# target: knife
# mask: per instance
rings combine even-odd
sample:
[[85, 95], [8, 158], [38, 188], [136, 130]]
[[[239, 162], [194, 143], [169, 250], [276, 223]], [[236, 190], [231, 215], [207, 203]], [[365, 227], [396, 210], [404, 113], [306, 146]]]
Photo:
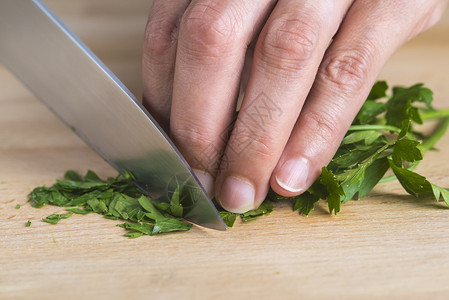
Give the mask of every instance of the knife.
[[180, 187], [186, 219], [196, 224], [214, 229], [223, 230], [227, 228], [216, 209], [190, 167], [167, 135], [132, 94], [118, 79], [50, 10], [41, 0], [0, 0], [0, 61], [8, 68], [41, 100], [103, 158], [121, 173], [130, 172], [135, 176], [135, 184], [150, 196], [168, 201], [176, 188]]

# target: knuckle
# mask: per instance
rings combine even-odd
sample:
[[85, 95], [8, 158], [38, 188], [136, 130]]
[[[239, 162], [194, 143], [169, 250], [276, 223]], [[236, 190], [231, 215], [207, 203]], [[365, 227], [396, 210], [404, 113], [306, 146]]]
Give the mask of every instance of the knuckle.
[[205, 128], [194, 127], [193, 123], [186, 126], [174, 128], [171, 123], [170, 132], [175, 143], [181, 151], [186, 159], [191, 165], [191, 166], [208, 172], [214, 174], [218, 171], [219, 163], [223, 153], [223, 145], [219, 142], [217, 143], [212, 132], [205, 132]]
[[287, 71], [295, 71], [304, 67], [312, 55], [316, 47], [318, 35], [318, 29], [310, 25], [305, 20], [295, 19], [279, 19], [271, 22], [261, 42], [259, 50], [261, 55], [262, 61], [270, 66]]
[[234, 154], [238, 156], [244, 152], [245, 157], [251, 157], [252, 160], [256, 159], [256, 160], [268, 158], [272, 157], [275, 153], [276, 146], [275, 141], [276, 141], [275, 137], [271, 136], [267, 133], [259, 134], [243, 125], [239, 124], [241, 126], [235, 127], [231, 135], [230, 140], [228, 144], [228, 150], [231, 150]]
[[176, 22], [172, 22], [163, 18], [157, 18], [153, 19], [149, 18], [145, 32], [145, 40], [144, 47], [145, 53], [154, 56], [160, 56], [164, 54], [171, 48], [176, 44], [177, 39], [178, 25]]
[[232, 11], [219, 11], [212, 6], [203, 4], [194, 6], [190, 11], [185, 14], [182, 21], [182, 38], [185, 46], [191, 51], [202, 55], [219, 56], [228, 51], [232, 50], [232, 46], [239, 37], [239, 29], [241, 26], [241, 19], [238, 14]]
[[212, 132], [204, 132], [208, 130], [202, 127], [196, 126], [191, 122], [187, 123], [183, 123], [183, 125], [174, 126], [172, 121], [170, 125], [170, 132], [176, 144], [182, 148], [189, 148], [192, 153], [199, 152], [204, 150], [213, 144]]
[[330, 57], [323, 62], [322, 71], [320, 74], [325, 81], [333, 83], [342, 91], [353, 91], [362, 88], [368, 81], [370, 67], [370, 63], [372, 55], [368, 54], [372, 51], [361, 49], [348, 51], [344, 53]]
[[263, 137], [256, 137], [258, 138], [254, 139], [254, 143], [251, 148], [253, 153], [253, 154], [262, 159], [267, 158], [273, 157], [275, 153], [274, 149], [275, 147], [272, 142], [269, 141], [271, 140]]
[[303, 125], [303, 132], [306, 132], [312, 135], [310, 140], [318, 141], [318, 144], [322, 144], [322, 142], [327, 145], [332, 145], [338, 137], [340, 133], [338, 122], [338, 118], [336, 118], [334, 113], [327, 113], [323, 111], [317, 112], [313, 111], [309, 111], [308, 113], [303, 115], [303, 120], [300, 125]]

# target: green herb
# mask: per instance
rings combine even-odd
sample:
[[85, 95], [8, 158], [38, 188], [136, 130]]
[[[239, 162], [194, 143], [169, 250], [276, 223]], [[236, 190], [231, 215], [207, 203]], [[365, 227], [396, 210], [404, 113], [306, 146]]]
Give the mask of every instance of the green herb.
[[48, 223], [57, 224], [62, 218], [67, 218], [75, 213], [84, 215], [91, 213], [103, 214], [106, 218], [117, 220], [121, 219], [129, 222], [119, 225], [129, 231], [125, 236], [134, 238], [144, 234], [149, 235], [175, 231], [185, 231], [190, 229], [192, 225], [181, 220], [183, 209], [179, 199], [179, 192], [178, 188], [174, 193], [166, 211], [161, 211], [155, 206], [157, 201], [149, 198], [136, 188], [132, 182], [133, 177], [129, 174], [120, 175], [115, 178], [109, 178], [105, 181], [101, 180], [97, 174], [89, 170], [83, 178], [76, 171], [68, 170], [65, 175], [65, 180], [57, 180], [56, 184], [51, 187], [37, 187], [29, 194], [29, 200], [33, 206], [38, 208], [48, 204], [66, 207], [68, 214], [53, 214], [41, 220]]
[[255, 210], [251, 210], [247, 212], [240, 214], [241, 217], [243, 221], [248, 221], [252, 220], [256, 218], [272, 212], [273, 210], [273, 205], [271, 201], [267, 199], [256, 209]]
[[[153, 223], [153, 227], [150, 233], [145, 233], [141, 231], [143, 233], [152, 235], [160, 233], [175, 231], [185, 231], [190, 229], [192, 225], [184, 222], [172, 216], [168, 215], [163, 215], [153, 204], [150, 198], [143, 196], [137, 199], [139, 203], [145, 212], [144, 213], [145, 218], [149, 219]], [[175, 202], [179, 202], [179, 195], [175, 201]], [[173, 197], [172, 200], [173, 203]]]
[[55, 225], [56, 224], [62, 219], [66, 219], [73, 215], [73, 213], [69, 213], [65, 214], [54, 214], [50, 215], [47, 217], [42, 219], [42, 221]]
[[226, 225], [226, 226], [230, 227], [234, 227], [233, 226], [236, 220], [238, 214], [226, 211], [219, 211], [221, 217]]
[[[367, 194], [377, 183], [397, 179], [407, 192], [414, 196], [431, 195], [438, 201], [442, 198], [449, 206], [449, 190], [430, 183], [422, 176], [412, 171], [423, 158], [424, 152], [431, 149], [446, 131], [449, 125], [449, 110], [436, 110], [432, 107], [433, 93], [421, 84], [414, 85], [408, 88], [400, 87], [393, 87], [391, 96], [387, 97], [388, 85], [382, 81], [374, 85], [368, 99], [364, 104], [342, 142], [336, 154], [328, 166], [323, 169], [322, 173], [313, 186], [306, 192], [299, 196], [293, 198], [295, 202], [294, 209], [305, 215], [309, 214], [318, 200], [327, 199], [330, 213], [338, 214], [341, 204], [355, 197], [359, 199]], [[440, 119], [440, 123], [436, 130], [430, 135], [414, 130], [414, 124], [420, 124], [429, 119]], [[385, 174], [390, 168], [395, 175], [383, 179]]]
[[25, 225], [26, 227], [30, 227], [31, 226], [31, 222], [29, 219]]
[[81, 214], [83, 215], [88, 214], [93, 212], [93, 211], [82, 209], [78, 207], [67, 207], [66, 210], [67, 211], [77, 214]]
[[18, 204], [14, 207], [17, 209], [20, 209], [21, 205], [20, 207], [20, 204]]
[[229, 227], [233, 227], [238, 216], [245, 222], [253, 220], [261, 216], [271, 213], [273, 210], [273, 206], [272, 201], [275, 201], [282, 196], [276, 195], [271, 189], [270, 192], [266, 199], [262, 203], [257, 209], [251, 210], [247, 212], [239, 214], [240, 213], [233, 213], [225, 210], [217, 204], [215, 204], [217, 209], [225, 224]]
[[[308, 215], [320, 199], [327, 200], [330, 214], [337, 214], [341, 208], [341, 204], [354, 198], [361, 199], [379, 183], [397, 179], [407, 192], [414, 196], [432, 196], [438, 201], [442, 198], [449, 207], [449, 190], [431, 183], [424, 177], [412, 171], [422, 159], [425, 152], [434, 148], [435, 144], [444, 134], [449, 126], [449, 109], [437, 110], [432, 107], [433, 93], [420, 83], [409, 87], [393, 87], [391, 96], [387, 96], [388, 86], [384, 81], [379, 81], [373, 87], [366, 101], [358, 113], [335, 155], [327, 167], [323, 167], [321, 175], [309, 189], [301, 195], [289, 198], [278, 195], [271, 190], [263, 203], [257, 209], [241, 214], [229, 213], [217, 205], [219, 213], [227, 226], [233, 227], [238, 215], [244, 221], [249, 221], [273, 211], [273, 201], [294, 201], [293, 209], [304, 215]], [[83, 177], [74, 171], [70, 170], [65, 173], [65, 180], [59, 180], [51, 187], [37, 187], [28, 195], [32, 206], [38, 208], [48, 204], [65, 207], [69, 213], [50, 215], [42, 221], [53, 224], [76, 213], [83, 215], [91, 213], [103, 214], [105, 218], [127, 222], [118, 225], [128, 231], [123, 235], [130, 238], [176, 231], [188, 231], [192, 225], [183, 221], [184, 207], [180, 195], [182, 189], [178, 186], [168, 203], [148, 197], [133, 185], [134, 178], [130, 172], [103, 181], [91, 170]], [[417, 131], [414, 126], [430, 119], [438, 119], [440, 122], [436, 130], [429, 135]], [[394, 175], [385, 177], [387, 170], [392, 170]], [[28, 220], [27, 227], [32, 223]]]

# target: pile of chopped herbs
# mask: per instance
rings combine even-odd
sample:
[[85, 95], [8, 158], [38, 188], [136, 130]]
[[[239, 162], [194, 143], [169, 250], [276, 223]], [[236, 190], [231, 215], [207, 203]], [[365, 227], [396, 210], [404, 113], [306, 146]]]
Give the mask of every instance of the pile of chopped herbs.
[[[217, 205], [220, 215], [228, 226], [233, 226], [238, 215], [245, 222], [274, 211], [272, 201], [292, 201], [294, 210], [298, 210], [300, 214], [308, 215], [314, 208], [315, 203], [320, 200], [327, 200], [329, 212], [337, 214], [340, 210], [341, 203], [354, 199], [360, 199], [373, 189], [377, 183], [397, 179], [407, 192], [415, 197], [432, 196], [438, 201], [442, 198], [449, 207], [449, 190], [431, 183], [424, 177], [412, 171], [422, 159], [425, 152], [434, 148], [435, 143], [443, 136], [449, 125], [449, 109], [437, 110], [432, 107], [433, 92], [419, 83], [410, 87], [394, 87], [390, 96], [387, 95], [388, 85], [383, 81], [379, 81], [373, 87], [367, 99], [350, 127], [334, 157], [327, 167], [323, 167], [321, 175], [307, 191], [299, 196], [287, 198], [278, 195], [271, 191], [258, 209], [241, 214], [227, 212]], [[133, 183], [131, 174], [125, 174], [103, 181], [91, 170], [83, 177], [71, 170], [66, 172], [64, 180], [58, 180], [52, 187], [37, 187], [28, 195], [32, 206], [38, 208], [48, 204], [65, 207], [68, 213], [51, 215], [41, 220], [55, 225], [61, 220], [76, 214], [97, 213], [114, 220], [122, 220], [126, 222], [117, 225], [127, 230], [126, 236], [130, 238], [176, 231], [188, 231], [192, 225], [183, 220], [183, 208], [178, 187], [173, 194], [169, 203], [150, 198], [141, 192]], [[436, 128], [430, 135], [417, 131], [415, 127], [432, 118], [438, 121]], [[384, 176], [390, 170], [392, 176]], [[28, 221], [27, 227], [32, 223]]]
[[130, 238], [135, 238], [144, 235], [152, 235], [174, 231], [187, 231], [193, 225], [182, 221], [183, 208], [179, 204], [179, 192], [174, 192], [170, 204], [160, 203], [144, 195], [132, 182], [132, 176], [127, 173], [114, 178], [109, 178], [105, 181], [101, 180], [93, 171], [88, 171], [84, 178], [74, 171], [70, 170], [64, 175], [65, 180], [57, 180], [57, 183], [50, 187], [37, 187], [28, 195], [32, 206], [38, 208], [48, 204], [65, 207], [68, 214], [53, 214], [41, 220], [51, 224], [57, 224], [61, 219], [65, 219], [75, 214], [82, 214], [97, 213], [114, 220], [125, 220], [125, 223], [118, 225], [129, 231], [124, 235]]

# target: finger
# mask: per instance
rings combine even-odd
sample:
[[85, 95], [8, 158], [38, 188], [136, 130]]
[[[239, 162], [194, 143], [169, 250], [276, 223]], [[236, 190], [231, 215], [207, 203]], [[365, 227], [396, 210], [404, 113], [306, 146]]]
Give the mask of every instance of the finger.
[[256, 46], [250, 78], [240, 112], [221, 164], [221, 171], [216, 184], [218, 199], [222, 206], [230, 211], [241, 212], [257, 207], [264, 200], [269, 187], [270, 177], [296, 121], [307, 93], [310, 88], [323, 55], [333, 35], [336, 31], [351, 1], [306, 1], [280, 0], [277, 4], [261, 32]]
[[164, 129], [168, 129], [173, 83], [173, 79], [179, 24], [182, 16], [191, 0], [179, 0], [175, 1], [155, 0], [149, 16], [146, 28], [143, 47], [143, 63], [142, 67], [143, 85], [143, 104], [149, 111], [156, 120]]
[[[422, 22], [416, 14], [416, 2], [411, 3], [400, 1], [403, 5], [394, 5], [387, 1], [354, 1], [334, 40], [327, 51], [319, 69], [315, 82], [290, 138], [271, 178], [271, 187], [278, 193], [285, 196], [298, 195], [307, 189], [319, 175], [321, 168], [329, 163], [351, 123], [367, 96], [382, 67], [397, 48], [411, 36], [416, 28], [411, 22]], [[413, 14], [414, 18], [404, 18], [404, 16]]]
[[258, 1], [246, 0], [242, 1], [220, 0], [196, 0], [191, 3], [186, 12], [181, 23], [176, 61], [170, 128], [170, 135], [189, 163], [194, 168], [201, 182], [212, 184], [223, 149], [227, 140], [227, 132], [234, 116], [239, 85], [246, 49], [261, 22], [271, 9], [270, 4], [273, 0]]

